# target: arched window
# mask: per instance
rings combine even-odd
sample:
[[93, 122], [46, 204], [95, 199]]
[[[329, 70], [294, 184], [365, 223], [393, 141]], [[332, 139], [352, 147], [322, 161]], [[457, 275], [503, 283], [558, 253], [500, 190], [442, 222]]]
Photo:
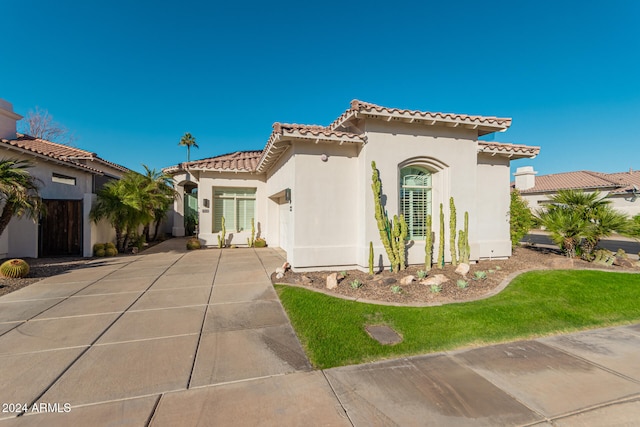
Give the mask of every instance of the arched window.
[[426, 218], [432, 211], [432, 173], [425, 169], [417, 166], [409, 166], [401, 169], [400, 207], [408, 227], [408, 238], [415, 240], [424, 240], [426, 236]]

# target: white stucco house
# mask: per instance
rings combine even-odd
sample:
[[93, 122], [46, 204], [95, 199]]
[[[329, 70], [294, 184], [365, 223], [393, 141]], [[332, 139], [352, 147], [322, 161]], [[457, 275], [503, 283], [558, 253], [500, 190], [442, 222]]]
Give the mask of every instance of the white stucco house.
[[92, 256], [92, 247], [95, 242], [115, 241], [115, 232], [107, 222], [96, 224], [89, 221], [89, 213], [97, 192], [108, 180], [120, 178], [128, 169], [122, 166], [102, 159], [97, 154], [66, 145], [60, 144], [18, 133], [16, 124], [22, 117], [14, 112], [11, 103], [0, 99], [0, 159], [18, 159], [31, 161], [33, 167], [28, 169], [29, 173], [38, 179], [40, 187], [39, 193], [47, 209], [47, 214], [36, 223], [26, 218], [13, 218], [0, 237], [0, 258], [12, 257], [73, 256]]
[[553, 196], [557, 194], [559, 190], [581, 190], [587, 192], [598, 191], [610, 201], [613, 208], [632, 217], [640, 213], [640, 171], [629, 169], [629, 171], [612, 173], [603, 173], [591, 171], [576, 171], [537, 176], [537, 173], [532, 166], [526, 166], [516, 169], [515, 178], [512, 187], [517, 189], [533, 211], [538, 210], [550, 201]]
[[[454, 197], [460, 229], [465, 211], [469, 211], [471, 259], [509, 257], [511, 253], [508, 218], [510, 182], [510, 160], [536, 157], [540, 147], [481, 141], [480, 136], [508, 130], [512, 119], [493, 117], [438, 113], [389, 108], [354, 100], [348, 109], [328, 126], [303, 125], [276, 123], [264, 149], [257, 151], [238, 152], [175, 165], [164, 169], [174, 177], [176, 189], [181, 193], [197, 193], [199, 225], [198, 237], [208, 246], [215, 246], [220, 229], [221, 217], [225, 216], [229, 244], [243, 245], [250, 234], [250, 221], [254, 217], [259, 235], [271, 246], [283, 249], [290, 264], [296, 270], [334, 268], [368, 268], [369, 242], [374, 244], [376, 265], [389, 263], [380, 239], [374, 213], [371, 161], [375, 161], [380, 172], [386, 209], [390, 216], [403, 212], [409, 226], [408, 263], [413, 264], [424, 263], [425, 218], [427, 213], [433, 213], [437, 243], [439, 203], [444, 205], [447, 231], [449, 218], [449, 198]], [[176, 201], [173, 234], [178, 236], [184, 235], [184, 201]]]

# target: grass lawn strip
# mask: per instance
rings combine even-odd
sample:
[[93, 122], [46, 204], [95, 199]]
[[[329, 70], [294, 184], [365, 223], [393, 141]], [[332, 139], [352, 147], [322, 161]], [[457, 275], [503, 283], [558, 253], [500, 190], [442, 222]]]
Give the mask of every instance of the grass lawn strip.
[[[470, 346], [536, 337], [585, 329], [630, 323], [640, 320], [640, 274], [631, 274], [581, 270], [564, 270], [560, 271], [534, 271], [520, 275], [500, 294], [485, 300], [434, 307], [404, 307], [373, 305], [345, 300], [298, 288], [280, 285], [276, 286], [280, 298], [312, 363], [320, 369], [372, 361], [387, 358], [450, 350]], [[364, 327], [369, 324], [388, 325], [402, 335], [404, 342], [391, 346], [381, 345], [366, 333]]]

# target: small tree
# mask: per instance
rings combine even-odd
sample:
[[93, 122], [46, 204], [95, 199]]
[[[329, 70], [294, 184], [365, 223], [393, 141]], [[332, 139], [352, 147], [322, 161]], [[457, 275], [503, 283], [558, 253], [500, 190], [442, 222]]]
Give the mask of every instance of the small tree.
[[40, 109], [37, 105], [34, 111], [29, 111], [21, 121], [19, 127], [21, 132], [37, 138], [64, 144], [72, 144], [75, 138], [67, 128], [55, 121], [46, 109]]
[[511, 190], [510, 211], [509, 210], [510, 227], [510, 232], [512, 247], [517, 246], [520, 241], [526, 236], [533, 226], [534, 222], [534, 217], [528, 206], [528, 202], [522, 198], [518, 190]]

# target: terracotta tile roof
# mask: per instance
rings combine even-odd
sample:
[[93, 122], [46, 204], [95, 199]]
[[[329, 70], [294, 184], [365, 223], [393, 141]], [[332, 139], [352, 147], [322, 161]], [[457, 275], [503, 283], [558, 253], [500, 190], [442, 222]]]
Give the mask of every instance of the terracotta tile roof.
[[162, 169], [166, 173], [174, 173], [183, 170], [201, 170], [240, 171], [253, 172], [256, 170], [258, 162], [262, 154], [262, 151], [240, 151], [236, 152], [189, 162], [184, 162], [178, 165]]
[[579, 171], [545, 175], [539, 176], [535, 178], [535, 186], [529, 189], [520, 191], [523, 193], [530, 193], [553, 192], [564, 189], [603, 190], [605, 189], [611, 193], [616, 194], [630, 193], [634, 191], [634, 184], [637, 189], [640, 189], [640, 171], [634, 171], [630, 170], [629, 172], [611, 173], [604, 173], [588, 171]]
[[432, 112], [384, 107], [377, 105], [357, 100], [353, 100], [349, 109], [328, 126], [333, 129], [344, 125], [348, 121], [358, 117], [359, 114], [363, 114], [373, 117], [383, 117], [389, 120], [393, 119], [403, 121], [410, 123], [418, 123], [431, 125], [440, 124], [447, 126], [460, 126], [471, 129], [477, 129], [479, 134], [482, 135], [498, 131], [503, 131], [510, 127], [512, 120], [511, 118], [501, 118], [490, 116], [482, 116], [436, 112]]
[[[288, 149], [292, 140], [305, 140], [315, 143], [351, 143], [362, 144], [366, 143], [366, 135], [355, 126], [346, 126], [347, 122], [357, 117], [378, 118], [425, 125], [436, 124], [453, 127], [459, 126], [470, 129], [478, 129], [479, 135], [505, 130], [511, 125], [511, 119], [503, 118], [442, 113], [433, 113], [382, 107], [377, 105], [354, 100], [348, 110], [328, 126], [295, 124], [290, 124], [277, 122], [273, 124], [273, 130], [263, 151], [240, 152], [177, 165], [163, 169], [167, 174], [186, 169], [200, 169], [231, 170], [264, 172]], [[521, 145], [479, 141], [479, 150], [486, 153], [504, 155], [512, 158], [535, 157], [541, 148]], [[345, 130], [356, 129], [356, 133]]]
[[101, 158], [95, 153], [66, 145], [57, 143], [23, 134], [17, 134], [16, 139], [9, 140], [5, 139], [0, 140], [1, 144], [18, 148], [22, 150], [46, 157], [58, 160], [69, 165], [96, 172], [103, 173], [100, 169], [92, 167], [82, 162], [85, 161], [95, 161], [112, 167], [123, 172], [129, 171], [125, 167], [105, 160]]
[[316, 125], [311, 125], [289, 124], [277, 122], [273, 124], [273, 130], [267, 143], [257, 167], [258, 172], [262, 172], [266, 170], [269, 164], [277, 160], [288, 147], [291, 139], [304, 139], [312, 141], [316, 143], [323, 142], [335, 142], [340, 144], [347, 143], [365, 143], [365, 138], [363, 135], [334, 129]]
[[343, 139], [352, 140], [352, 142], [364, 142], [361, 134], [351, 133], [352, 132], [341, 131], [318, 125], [311, 125], [289, 124], [277, 122], [273, 124], [273, 130], [272, 135], [289, 135], [301, 137], [307, 137], [313, 139], [319, 139], [330, 138], [327, 140], [338, 139]]
[[508, 155], [510, 157], [514, 159], [521, 158], [533, 158], [538, 155], [540, 151], [540, 147], [506, 143], [478, 141], [478, 151], [484, 153]]

